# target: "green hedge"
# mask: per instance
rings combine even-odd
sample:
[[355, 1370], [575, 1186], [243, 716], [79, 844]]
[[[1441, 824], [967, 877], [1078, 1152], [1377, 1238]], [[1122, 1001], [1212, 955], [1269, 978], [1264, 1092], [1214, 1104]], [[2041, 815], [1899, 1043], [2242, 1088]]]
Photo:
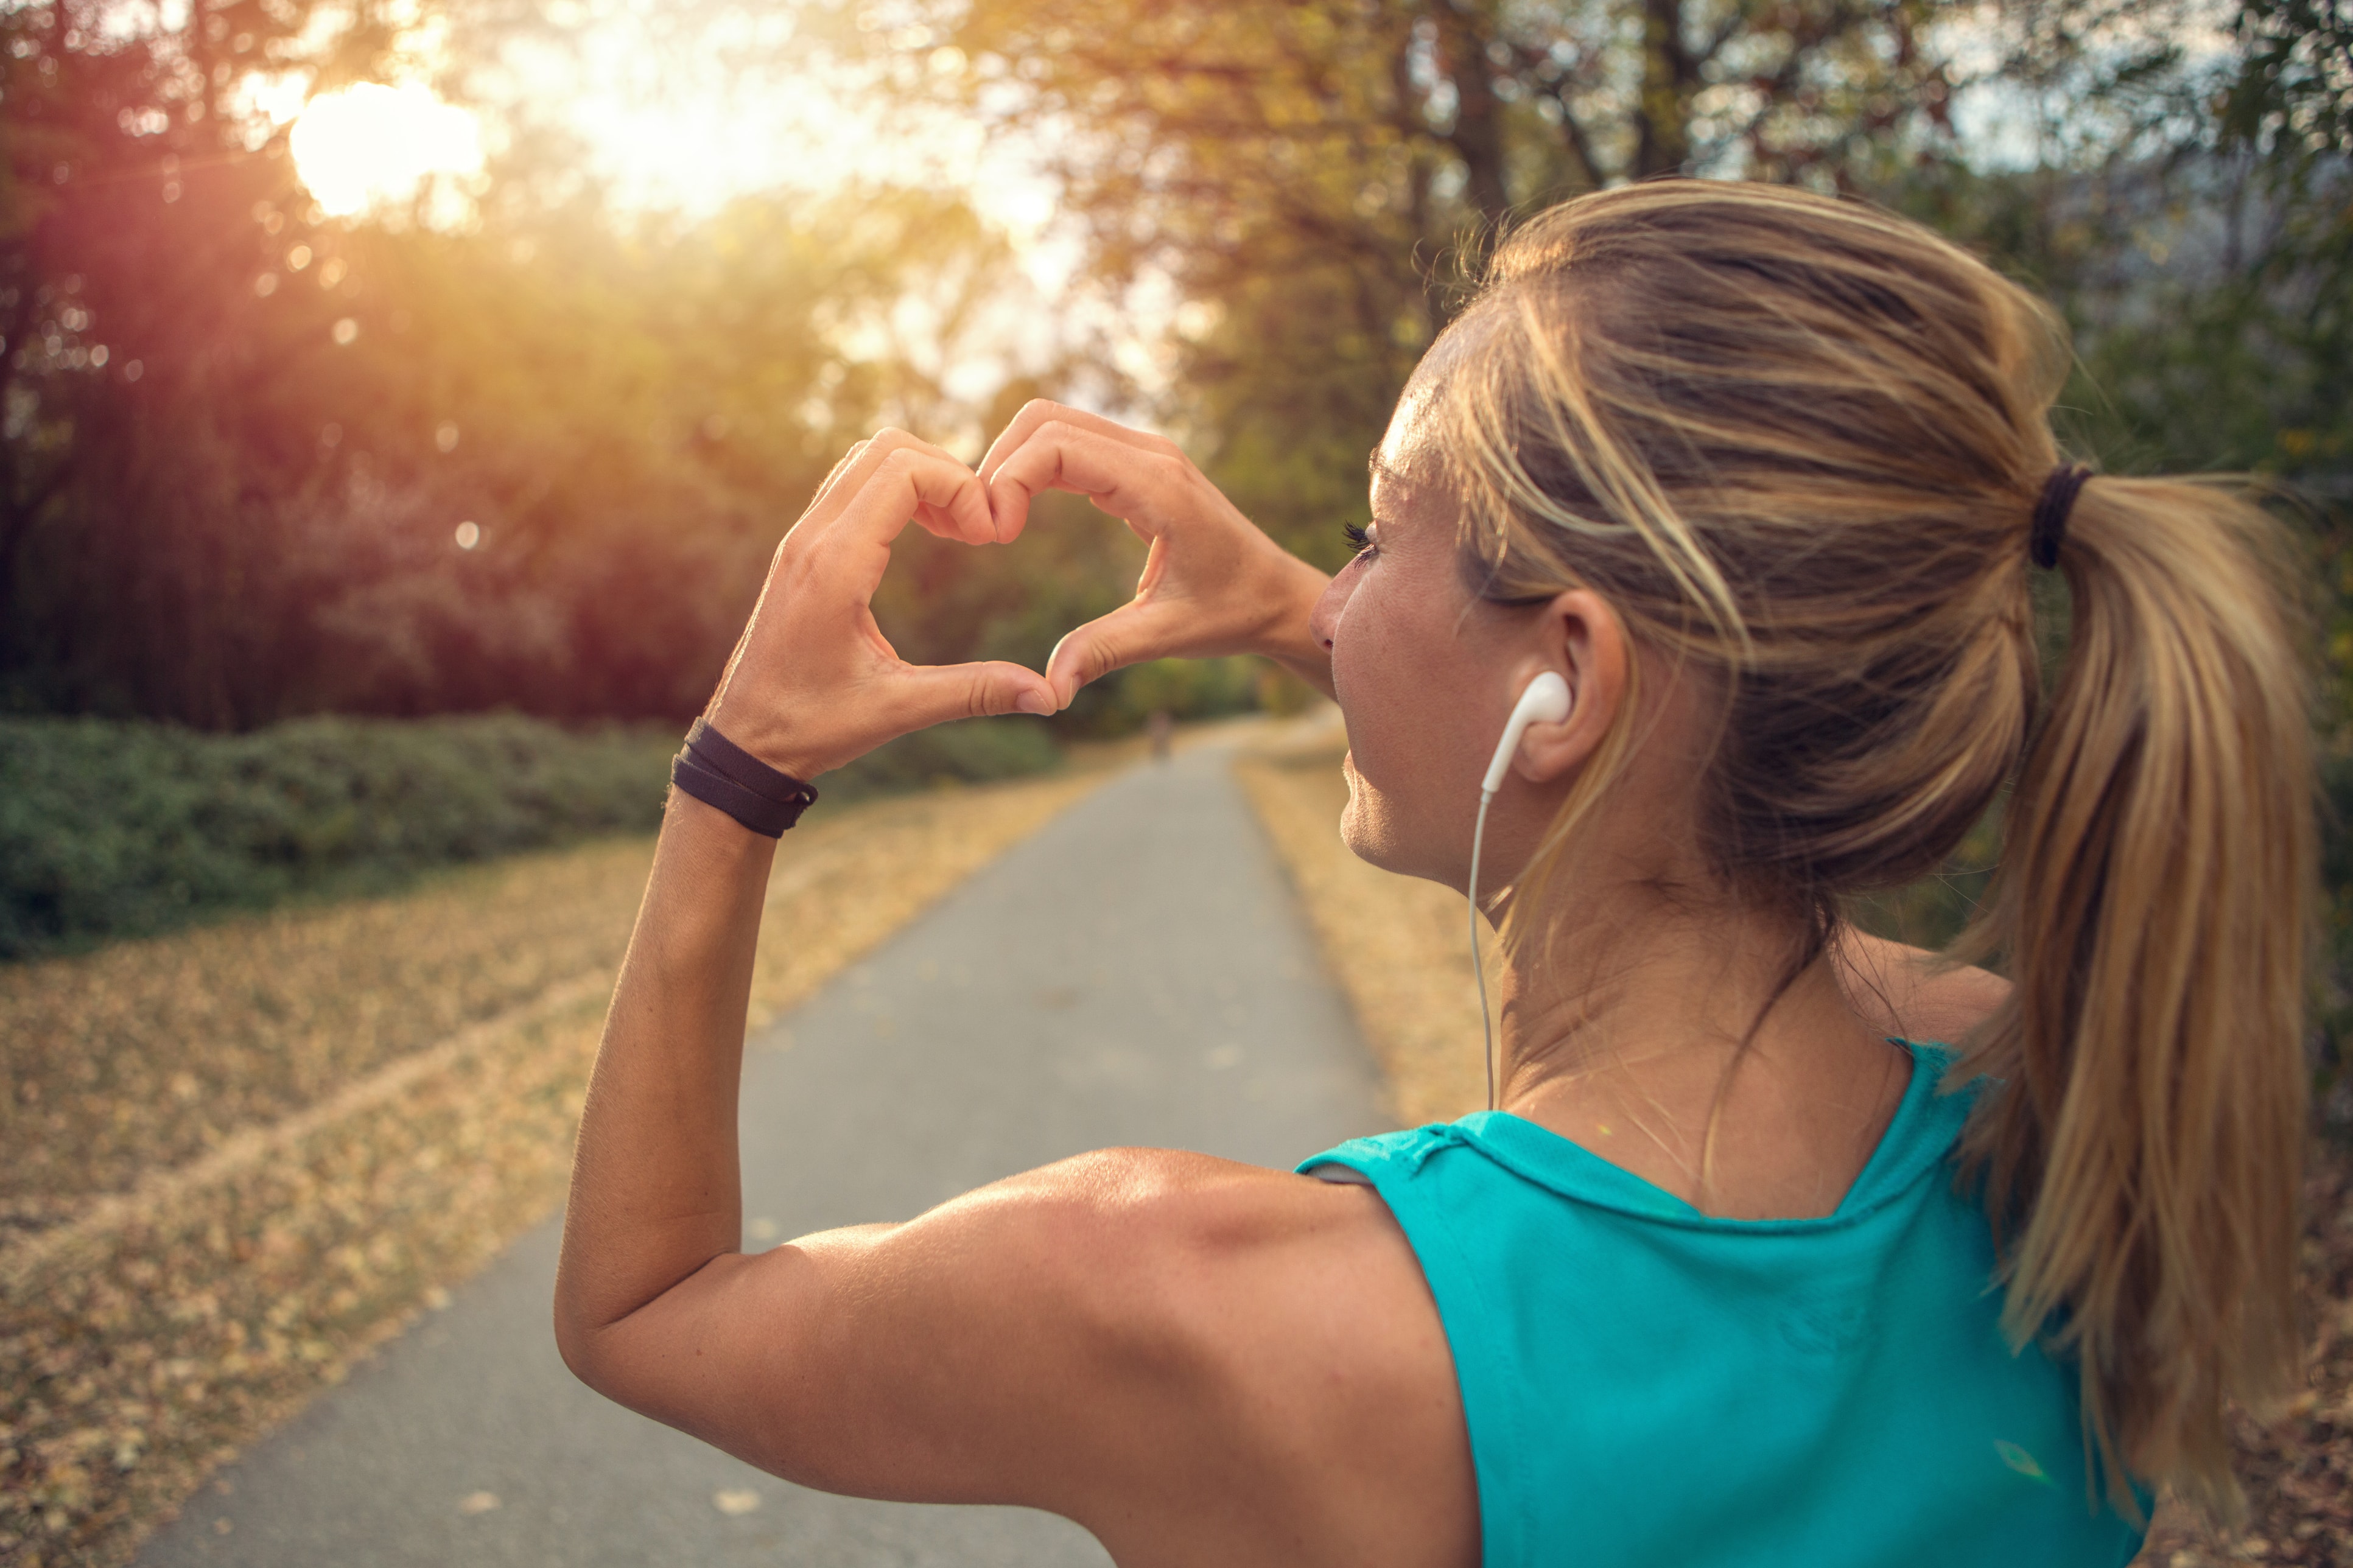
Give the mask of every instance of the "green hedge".
[[[613, 726], [579, 731], [512, 715], [411, 721], [310, 718], [245, 735], [212, 735], [153, 723], [88, 719], [0, 719], [0, 957], [18, 957], [164, 930], [221, 910], [261, 908], [292, 896], [379, 891], [427, 868], [617, 831], [651, 831], [659, 818], [676, 730]], [[828, 804], [946, 781], [987, 781], [1050, 767], [1059, 754], [1043, 721], [992, 719], [908, 735], [818, 782]]]

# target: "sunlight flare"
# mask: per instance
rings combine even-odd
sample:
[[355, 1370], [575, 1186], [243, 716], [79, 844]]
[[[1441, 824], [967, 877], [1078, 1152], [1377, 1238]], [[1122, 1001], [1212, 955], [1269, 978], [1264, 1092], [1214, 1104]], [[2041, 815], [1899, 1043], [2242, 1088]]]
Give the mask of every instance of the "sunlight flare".
[[481, 129], [474, 114], [442, 100], [424, 85], [362, 83], [312, 99], [296, 121], [291, 133], [291, 149], [299, 175], [326, 215], [348, 217], [374, 207], [411, 201], [427, 180], [446, 175], [466, 180], [480, 174], [484, 166]]

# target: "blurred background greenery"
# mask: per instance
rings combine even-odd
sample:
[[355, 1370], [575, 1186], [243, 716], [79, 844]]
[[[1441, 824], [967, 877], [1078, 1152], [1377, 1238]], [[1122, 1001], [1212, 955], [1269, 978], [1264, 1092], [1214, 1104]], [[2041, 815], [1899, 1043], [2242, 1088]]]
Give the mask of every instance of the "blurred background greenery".
[[[463, 855], [644, 819], [651, 795], [602, 784], [666, 747], [708, 693], [778, 535], [845, 446], [886, 421], [971, 456], [1026, 397], [1060, 395], [1169, 430], [1271, 532], [1327, 566], [1364, 510], [1363, 457], [1496, 226], [1578, 190], [1667, 173], [1798, 182], [1912, 212], [2049, 295], [2075, 326], [2082, 363], [2062, 411], [2069, 444], [2110, 468], [2261, 475], [2306, 540], [2331, 799], [2353, 801], [2353, 169], [2348, 147], [2353, 21], [2336, 0], [694, 0], [657, 10], [598, 0], [16, 0], [0, 26], [0, 864], [17, 950], [100, 931], [148, 929], [177, 904], [249, 901], [408, 855]], [[1052, 505], [1017, 550], [975, 552], [910, 535], [877, 612], [909, 658], [1043, 658], [1061, 631], [1126, 596], [1142, 549], [1083, 505]], [[1134, 670], [1092, 688], [1050, 738], [1298, 700], [1297, 688], [1230, 662]], [[2327, 1060], [2348, 1017], [2353, 850], [2332, 825]], [[1879, 902], [1873, 920], [1924, 937], [1948, 930], [1972, 885], [1970, 867]], [[876, 776], [979, 776], [1051, 749], [1034, 737]], [[518, 782], [494, 800], [470, 776], [495, 752]], [[55, 814], [121, 816], [84, 843]], [[234, 877], [216, 865], [231, 841], [257, 845]], [[401, 800], [397, 850], [373, 803]]]
[[[290, 720], [246, 734], [209, 734], [145, 721], [0, 718], [0, 960], [77, 949], [106, 938], [153, 933], [228, 910], [384, 891], [435, 867], [658, 826], [677, 732], [672, 727], [608, 723], [569, 727], [503, 713], [406, 721], [331, 716]], [[1045, 771], [1059, 752], [1043, 720], [955, 722], [901, 738], [823, 777], [820, 797], [834, 805], [941, 784], [986, 782]]]

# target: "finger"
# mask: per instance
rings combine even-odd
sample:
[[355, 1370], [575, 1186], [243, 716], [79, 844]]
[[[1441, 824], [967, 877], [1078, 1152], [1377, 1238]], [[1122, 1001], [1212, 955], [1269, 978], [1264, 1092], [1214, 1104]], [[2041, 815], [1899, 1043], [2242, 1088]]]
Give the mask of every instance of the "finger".
[[[996, 543], [997, 531], [987, 508], [986, 493], [974, 487], [961, 508], [944, 508], [926, 501], [920, 505], [913, 521], [933, 535], [972, 544]], [[970, 469], [951, 453], [933, 444], [902, 433], [903, 443], [899, 449], [913, 451], [951, 463], [968, 476]]]
[[[1104, 416], [1039, 398], [1026, 405], [993, 443], [976, 470], [986, 483], [991, 481], [1006, 462], [1045, 425], [1060, 425], [1095, 435], [1148, 456], [1182, 460], [1181, 449], [1165, 437], [1122, 425]], [[1001, 540], [1010, 543], [1027, 524], [1027, 495], [1021, 497], [1010, 516], [1000, 515], [997, 521]]]
[[891, 544], [908, 523], [928, 509], [947, 521], [938, 532], [983, 543], [993, 539], [986, 495], [973, 473], [951, 457], [916, 445], [901, 447], [887, 453], [861, 478], [853, 471], [841, 488], [848, 490], [850, 478], [860, 480], [816, 539], [816, 547], [842, 557], [839, 579], [861, 605], [871, 597], [887, 570]]
[[1039, 426], [1050, 420], [1075, 416], [1078, 412], [1050, 400], [1039, 398], [1027, 402], [991, 443], [976, 470], [986, 479], [1010, 452], [1018, 447]]
[[871, 444], [870, 440], [862, 439], [852, 445], [843, 458], [839, 459], [818, 488], [811, 500], [812, 509], [827, 498], [842, 476], [863, 453]]
[[794, 536], [817, 515], [834, 493], [845, 476], [858, 462], [871, 444], [871, 440], [861, 440], [853, 444], [818, 486], [803, 513], [780, 539], [772, 556], [770, 567], [772, 572]]
[[[803, 520], [816, 532], [825, 532], [893, 454], [909, 451], [950, 466], [969, 477], [970, 471], [947, 452], [902, 430], [887, 427], [861, 444], [838, 468]], [[959, 509], [923, 504], [910, 517], [934, 534], [970, 543], [993, 543], [997, 536], [982, 495], [977, 507], [968, 500]]]
[[1044, 490], [1056, 489], [1088, 495], [1104, 510], [1125, 521], [1147, 540], [1157, 533], [1155, 503], [1173, 500], [1186, 465], [1172, 447], [1166, 451], [1062, 419], [1042, 422], [983, 479], [1000, 541], [1017, 539], [1026, 523], [1030, 499]]
[[1167, 605], [1133, 602], [1067, 633], [1050, 654], [1044, 678], [1055, 694], [1057, 709], [1068, 706], [1082, 687], [1124, 667], [1182, 654], [1183, 616]]
[[1057, 710], [1053, 689], [1040, 675], [1019, 665], [1001, 660], [947, 666], [902, 666], [891, 679], [890, 708], [895, 728], [905, 732], [954, 720], [1022, 712], [1043, 715]]
[[1058, 421], [1131, 444], [1141, 449], [1173, 454], [1178, 450], [1174, 443], [1160, 436], [1121, 424], [1103, 416], [1045, 399], [1032, 399], [1023, 406], [994, 441], [976, 470], [986, 479], [991, 477], [995, 468], [1042, 424]]
[[996, 542], [993, 521], [985, 530], [976, 534], [965, 521], [952, 512], [925, 503], [919, 507], [913, 520], [923, 531], [935, 536], [969, 543], [990, 543]]

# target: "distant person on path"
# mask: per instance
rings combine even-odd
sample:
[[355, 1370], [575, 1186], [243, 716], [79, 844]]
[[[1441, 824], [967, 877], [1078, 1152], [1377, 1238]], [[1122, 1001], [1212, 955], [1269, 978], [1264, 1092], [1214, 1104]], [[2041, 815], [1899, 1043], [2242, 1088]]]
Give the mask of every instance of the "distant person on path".
[[1174, 720], [1167, 710], [1156, 709], [1150, 713], [1147, 721], [1147, 731], [1152, 756], [1157, 763], [1169, 760], [1173, 747]]
[[[1029, 1504], [1078, 1520], [1124, 1564], [2121, 1564], [2158, 1487], [2220, 1510], [2234, 1501], [2223, 1401], [2262, 1408], [2298, 1379], [2292, 1288], [2303, 1111], [2302, 977], [2314, 860], [2306, 710], [2272, 522], [2216, 483], [2094, 476], [2062, 459], [2048, 422], [2068, 353], [2049, 309], [1929, 231], [1868, 207], [1763, 185], [1671, 181], [1581, 197], [1531, 220], [1499, 248], [1482, 292], [1427, 353], [1376, 454], [1362, 552], [1329, 582], [1256, 531], [1167, 441], [1050, 404], [1025, 408], [975, 473], [896, 431], [855, 449], [786, 540], [708, 722], [760, 764], [742, 802], [688, 767], [670, 809], [585, 1110], [554, 1314], [566, 1362], [609, 1396], [800, 1483], [875, 1498]], [[734, 1104], [752, 958], [773, 851], [761, 804], [909, 729], [970, 714], [1052, 710], [1114, 667], [1243, 651], [1269, 655], [1338, 699], [1350, 739], [1345, 840], [1373, 863], [1465, 889], [1482, 773], [1520, 693], [1547, 670], [1567, 683], [1568, 716], [1527, 729], [1484, 827], [1482, 902], [1503, 931], [1500, 1109], [1314, 1154], [1301, 1174], [1154, 1150], [1110, 1150], [1005, 1181], [916, 1217], [741, 1254]], [[1008, 663], [913, 669], [892, 658], [865, 605], [906, 521], [972, 543], [1014, 542], [1043, 489], [1083, 492], [1154, 542], [1135, 602], [1066, 637], [1043, 676]], [[2009, 784], [2000, 873], [1969, 953], [1999, 957], [2007, 980], [1861, 936], [1839, 916], [1848, 896], [1932, 874]], [[2068, 655], [2044, 693], [2031, 584], [2055, 569], [2073, 597]]]

